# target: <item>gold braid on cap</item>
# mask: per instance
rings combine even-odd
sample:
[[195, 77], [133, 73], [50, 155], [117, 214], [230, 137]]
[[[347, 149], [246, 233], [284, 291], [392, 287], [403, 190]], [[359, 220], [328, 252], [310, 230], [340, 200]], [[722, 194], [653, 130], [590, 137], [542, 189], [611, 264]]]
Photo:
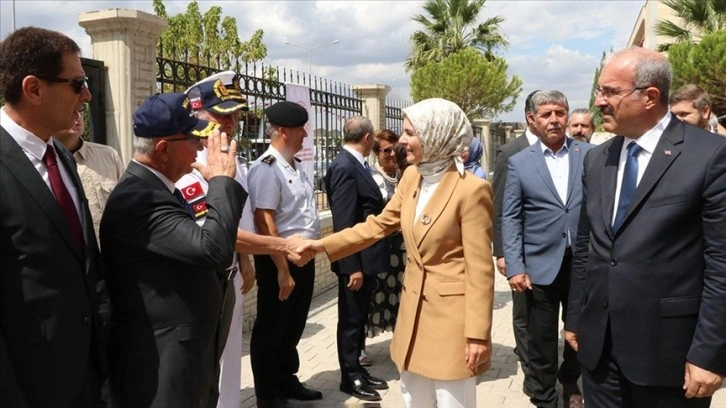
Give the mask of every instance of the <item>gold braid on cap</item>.
[[211, 136], [215, 130], [217, 130], [221, 128], [221, 127], [218, 123], [212, 122], [210, 121], [204, 129], [200, 130], [192, 130], [190, 134], [198, 138], [205, 138], [205, 139]]

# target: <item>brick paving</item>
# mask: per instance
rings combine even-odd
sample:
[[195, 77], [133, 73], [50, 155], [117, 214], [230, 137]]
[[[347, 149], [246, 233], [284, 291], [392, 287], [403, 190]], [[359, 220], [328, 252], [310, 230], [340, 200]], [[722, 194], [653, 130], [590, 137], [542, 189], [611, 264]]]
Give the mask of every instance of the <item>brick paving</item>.
[[[393, 408], [402, 406], [398, 372], [389, 357], [388, 349], [392, 335], [389, 331], [367, 341], [367, 350], [374, 363], [369, 369], [372, 375], [389, 381], [389, 389], [381, 392], [383, 399], [380, 403], [364, 402], [338, 391], [340, 373], [338, 365], [335, 336], [337, 320], [337, 290], [333, 288], [314, 299], [304, 334], [299, 346], [301, 365], [299, 377], [306, 384], [322, 391], [324, 395], [324, 400], [304, 403], [292, 401], [294, 407], [330, 407]], [[498, 275], [496, 280], [492, 337], [493, 341], [492, 368], [480, 378], [477, 387], [477, 408], [519, 408], [532, 407], [527, 397], [521, 393], [523, 376], [513, 352], [514, 344], [511, 321], [511, 296], [506, 280]], [[241, 386], [242, 401], [241, 408], [255, 407], [255, 401], [249, 355], [249, 333], [243, 337], [242, 379]], [[715, 394], [711, 408], [726, 408], [726, 392], [722, 389]]]

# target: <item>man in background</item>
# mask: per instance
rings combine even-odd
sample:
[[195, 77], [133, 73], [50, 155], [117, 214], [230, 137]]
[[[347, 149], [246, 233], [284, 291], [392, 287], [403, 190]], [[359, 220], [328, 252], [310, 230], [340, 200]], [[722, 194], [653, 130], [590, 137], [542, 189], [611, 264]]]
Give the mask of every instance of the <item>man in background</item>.
[[82, 136], [85, 129], [83, 114], [84, 110], [76, 111], [73, 128], [56, 133], [54, 138], [63, 144], [72, 154], [77, 164], [77, 169], [87, 198], [93, 221], [93, 225], [96, 237], [98, 237], [100, 222], [104, 207], [112, 190], [123, 174], [125, 167], [118, 153], [112, 147], [83, 140]]
[[589, 143], [591, 139], [595, 129], [594, 117], [588, 109], [580, 108], [574, 110], [570, 113], [568, 125], [568, 133], [571, 138], [583, 142]]
[[679, 119], [694, 126], [716, 133], [716, 129], [713, 129], [709, 121], [712, 113], [710, 96], [707, 92], [697, 85], [693, 84], [686, 84], [672, 93], [669, 98], [670, 112]]

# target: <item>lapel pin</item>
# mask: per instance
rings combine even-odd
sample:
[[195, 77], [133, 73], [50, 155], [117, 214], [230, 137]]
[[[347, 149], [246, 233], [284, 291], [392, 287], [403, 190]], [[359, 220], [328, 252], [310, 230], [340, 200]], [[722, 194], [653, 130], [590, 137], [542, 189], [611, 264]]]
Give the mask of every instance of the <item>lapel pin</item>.
[[427, 225], [431, 223], [431, 217], [428, 215], [423, 213], [422, 220], [423, 225]]
[[671, 156], [672, 152], [671, 154], [671, 150], [664, 150], [665, 157], [666, 156]]

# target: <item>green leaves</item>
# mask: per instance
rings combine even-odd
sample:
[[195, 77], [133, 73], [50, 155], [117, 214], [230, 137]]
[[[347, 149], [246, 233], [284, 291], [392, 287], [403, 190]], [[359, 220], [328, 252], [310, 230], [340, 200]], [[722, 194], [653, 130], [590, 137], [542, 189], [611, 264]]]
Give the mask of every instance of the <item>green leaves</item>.
[[656, 25], [656, 32], [660, 35], [671, 38], [674, 42], [659, 45], [658, 51], [668, 51], [671, 46], [675, 43], [688, 42], [697, 42], [703, 35], [717, 31], [726, 29], [726, 0], [662, 0], [664, 4], [673, 10], [680, 21], [666, 20], [660, 20]]
[[495, 58], [490, 60], [474, 48], [465, 48], [446, 57], [439, 62], [432, 62], [415, 70], [411, 78], [411, 88], [412, 96], [415, 102], [425, 99], [435, 97], [448, 99], [458, 104], [467, 114], [470, 119], [485, 117], [493, 117], [500, 113], [511, 111], [522, 89], [522, 82], [517, 76], [507, 77], [508, 65], [502, 58]]
[[669, 49], [668, 57], [673, 69], [674, 75], [672, 88], [676, 89], [686, 84], [692, 83], [700, 86], [709, 93], [712, 104], [712, 111], [718, 116], [726, 115], [726, 31], [721, 30], [703, 36], [699, 44], [685, 42], [672, 45]]

